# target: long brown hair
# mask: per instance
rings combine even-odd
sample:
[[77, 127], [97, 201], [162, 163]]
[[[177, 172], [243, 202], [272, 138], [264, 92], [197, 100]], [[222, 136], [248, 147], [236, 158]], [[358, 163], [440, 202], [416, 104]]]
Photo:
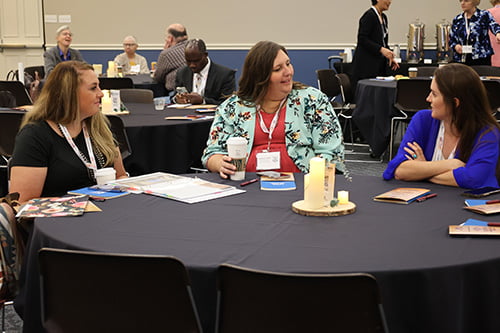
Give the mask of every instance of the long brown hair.
[[466, 163], [472, 153], [474, 140], [478, 133], [486, 127], [488, 132], [499, 126], [492, 113], [486, 90], [477, 73], [468, 66], [462, 64], [454, 63], [439, 68], [435, 71], [434, 76], [435, 81], [443, 97], [445, 102], [452, 109], [452, 125], [458, 130], [460, 137], [458, 145], [459, 158]]
[[[248, 104], [253, 105], [261, 101], [266, 94], [273, 68], [274, 61], [277, 55], [280, 50], [288, 55], [287, 50], [283, 46], [271, 41], [260, 41], [251, 48], [246, 57], [243, 65], [242, 74], [239, 81], [239, 89], [236, 94], [240, 99]], [[294, 81], [293, 86], [294, 89], [301, 89], [305, 87], [305, 85], [299, 82]]]
[[[24, 118], [22, 123], [21, 128], [27, 124], [36, 122], [49, 120], [57, 124], [67, 125], [77, 120], [79, 115], [78, 92], [79, 85], [81, 84], [81, 72], [94, 69], [91, 65], [78, 61], [66, 61], [58, 64], [50, 74], [32, 110], [27, 113]], [[118, 156], [118, 150], [109, 126], [109, 121], [101, 112], [97, 112], [96, 114], [84, 120], [89, 131], [90, 136], [94, 145], [105, 157], [106, 161], [106, 165], [110, 165]]]

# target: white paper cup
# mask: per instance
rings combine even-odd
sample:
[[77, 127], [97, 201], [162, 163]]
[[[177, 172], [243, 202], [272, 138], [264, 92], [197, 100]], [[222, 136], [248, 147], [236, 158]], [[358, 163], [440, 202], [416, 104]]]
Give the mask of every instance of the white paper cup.
[[164, 110], [165, 104], [165, 98], [160, 97], [158, 98], [154, 98], [155, 109], [158, 110]]
[[228, 156], [232, 158], [232, 162], [237, 168], [235, 174], [230, 176], [230, 180], [243, 180], [245, 177], [246, 160], [247, 150], [247, 140], [242, 137], [230, 137], [227, 141]]
[[116, 179], [116, 173], [115, 169], [111, 167], [107, 167], [107, 168], [98, 169], [95, 174], [97, 183], [97, 185], [103, 185]]

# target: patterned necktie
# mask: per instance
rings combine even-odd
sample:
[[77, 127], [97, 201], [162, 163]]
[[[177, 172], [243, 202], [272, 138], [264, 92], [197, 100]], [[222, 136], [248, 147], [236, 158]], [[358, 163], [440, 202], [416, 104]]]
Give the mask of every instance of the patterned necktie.
[[196, 73], [195, 76], [196, 76], [195, 85], [195, 92], [201, 94], [200, 89], [201, 89], [201, 85], [202, 77], [200, 73]]

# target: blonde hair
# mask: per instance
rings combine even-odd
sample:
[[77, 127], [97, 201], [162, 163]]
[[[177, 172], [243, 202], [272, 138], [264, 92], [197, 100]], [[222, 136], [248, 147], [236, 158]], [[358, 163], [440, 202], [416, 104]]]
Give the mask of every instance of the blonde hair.
[[[79, 115], [78, 93], [78, 89], [81, 83], [81, 75], [83, 71], [89, 70], [94, 71], [91, 65], [78, 61], [66, 61], [58, 64], [51, 73], [31, 111], [24, 116], [21, 128], [30, 123], [49, 120], [57, 124], [67, 125], [77, 120]], [[105, 157], [106, 165], [112, 165], [114, 161], [118, 156], [118, 152], [117, 145], [114, 139], [109, 126], [109, 120], [101, 112], [97, 112], [96, 114], [84, 120], [89, 132], [93, 144]]]

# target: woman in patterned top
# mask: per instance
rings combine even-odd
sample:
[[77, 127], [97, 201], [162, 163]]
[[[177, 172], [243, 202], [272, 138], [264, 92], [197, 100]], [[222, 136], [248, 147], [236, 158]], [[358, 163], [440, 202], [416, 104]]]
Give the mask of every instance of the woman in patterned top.
[[239, 90], [218, 107], [202, 160], [204, 164], [210, 171], [219, 173], [223, 179], [234, 173], [236, 168], [227, 154], [227, 140], [231, 137], [242, 137], [248, 140], [248, 160], [246, 170], [252, 172], [265, 169], [269, 170], [295, 172], [308, 172], [311, 157], [320, 156], [336, 164], [337, 170], [346, 171], [343, 161], [344, 153], [341, 127], [327, 96], [318, 90], [293, 81], [294, 70], [285, 48], [271, 41], [262, 41], [254, 45], [247, 55], [243, 67], [242, 75], [239, 82]]
[[500, 43], [500, 26], [495, 20], [490, 12], [478, 9], [480, 0], [460, 0], [463, 13], [458, 14], [453, 20], [450, 35], [450, 46], [454, 51], [454, 60], [469, 65], [491, 65], [491, 57], [494, 52], [491, 46], [488, 31], [490, 30], [495, 36], [497, 43]]

